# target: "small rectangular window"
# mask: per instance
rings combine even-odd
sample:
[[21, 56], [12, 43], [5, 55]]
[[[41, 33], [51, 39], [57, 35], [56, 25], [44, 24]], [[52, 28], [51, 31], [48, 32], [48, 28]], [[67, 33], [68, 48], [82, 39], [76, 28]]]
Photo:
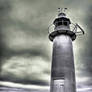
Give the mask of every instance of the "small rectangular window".
[[54, 80], [54, 83], [53, 92], [64, 92], [64, 79], [56, 79], [58, 80]]

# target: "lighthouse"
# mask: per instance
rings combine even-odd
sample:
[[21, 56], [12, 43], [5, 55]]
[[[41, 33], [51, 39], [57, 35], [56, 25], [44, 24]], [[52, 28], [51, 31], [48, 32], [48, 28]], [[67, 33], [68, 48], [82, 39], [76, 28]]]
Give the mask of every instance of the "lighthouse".
[[[70, 19], [66, 17], [66, 15], [64, 11], [67, 9], [65, 8], [63, 9], [59, 8], [59, 10], [58, 17], [53, 21], [53, 25], [55, 26], [53, 31], [49, 33], [49, 38], [51, 42], [52, 40], [53, 44], [52, 60], [51, 69], [51, 79], [50, 88], [50, 92], [76, 92], [76, 88], [75, 73], [74, 60], [73, 51], [73, 47], [72, 40], [73, 42], [76, 38], [78, 36], [76, 35], [81, 33], [84, 34], [84, 32], [82, 28], [77, 24], [75, 24], [71, 23]], [[69, 25], [73, 24], [74, 26], [73, 30], [71, 30], [71, 26]], [[79, 33], [77, 30], [78, 27], [80, 29]]]

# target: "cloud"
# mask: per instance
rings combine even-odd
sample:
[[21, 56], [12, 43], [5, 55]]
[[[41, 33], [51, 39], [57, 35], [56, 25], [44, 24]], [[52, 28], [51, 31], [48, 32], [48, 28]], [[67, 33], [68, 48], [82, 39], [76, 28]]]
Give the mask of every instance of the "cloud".
[[[2, 79], [11, 81], [11, 80], [15, 82], [19, 82], [26, 83], [31, 84], [29, 83], [33, 84], [37, 84], [44, 85], [48, 84], [48, 82], [50, 78], [49, 76], [50, 64], [41, 57], [27, 57], [19, 56], [21, 57], [17, 56], [14, 56], [9, 59], [5, 61], [7, 62], [2, 66], [2, 71], [1, 73]], [[38, 76], [39, 75], [41, 76]]]
[[[11, 91], [20, 91], [25, 92], [23, 91], [30, 92], [49, 92], [49, 87], [48, 86], [44, 86], [34, 85], [27, 85], [26, 83], [26, 85], [18, 83], [6, 82], [8, 81], [4, 82], [0, 81], [0, 84], [2, 84], [2, 86], [0, 86], [0, 90], [4, 91], [8, 91], [6, 90]], [[9, 86], [11, 87], [8, 87]]]

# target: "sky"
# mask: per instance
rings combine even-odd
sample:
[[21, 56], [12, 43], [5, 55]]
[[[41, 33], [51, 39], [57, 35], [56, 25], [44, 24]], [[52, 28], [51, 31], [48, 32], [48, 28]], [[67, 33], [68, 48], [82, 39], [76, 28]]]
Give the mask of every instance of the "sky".
[[56, 17], [58, 12], [57, 13], [57, 8], [62, 7], [60, 8], [64, 8], [67, 7], [68, 9], [66, 12], [68, 17], [70, 18], [72, 23], [77, 23], [83, 28], [85, 32], [85, 36], [77, 36], [77, 38], [73, 43], [75, 66], [77, 88], [78, 92], [91, 92], [92, 88], [92, 65], [91, 67], [92, 61], [92, 42], [91, 38], [92, 30], [91, 32], [92, 27], [91, 23], [92, 17], [92, 12], [91, 14], [92, 6], [92, 1], [90, 0], [0, 0], [0, 79], [0, 83], [3, 85], [10, 85], [11, 87], [12, 83], [17, 86], [21, 85], [23, 88], [25, 85], [29, 86], [36, 85], [44, 87], [49, 87], [50, 81], [51, 62], [52, 50], [52, 42], [49, 41], [48, 36], [48, 27], [53, 21]]

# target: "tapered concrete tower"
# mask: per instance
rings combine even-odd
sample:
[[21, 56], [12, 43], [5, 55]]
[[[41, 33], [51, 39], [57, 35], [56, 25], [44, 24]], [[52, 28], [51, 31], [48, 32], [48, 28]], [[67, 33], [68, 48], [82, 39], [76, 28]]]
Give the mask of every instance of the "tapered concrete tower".
[[71, 32], [70, 26], [71, 22], [69, 18], [67, 18], [65, 13], [64, 12], [60, 10], [58, 16], [59, 17], [55, 19], [53, 23], [55, 26], [54, 31], [49, 34], [49, 38], [52, 42], [53, 40], [53, 48], [52, 61], [51, 76], [51, 85], [50, 92], [76, 92], [76, 88], [75, 75], [74, 60], [73, 51], [72, 40], [73, 42], [76, 38], [76, 33], [79, 33], [77, 32], [77, 28], [78, 26], [83, 33], [84, 35], [84, 32], [78, 24], [77, 23], [72, 31]]

